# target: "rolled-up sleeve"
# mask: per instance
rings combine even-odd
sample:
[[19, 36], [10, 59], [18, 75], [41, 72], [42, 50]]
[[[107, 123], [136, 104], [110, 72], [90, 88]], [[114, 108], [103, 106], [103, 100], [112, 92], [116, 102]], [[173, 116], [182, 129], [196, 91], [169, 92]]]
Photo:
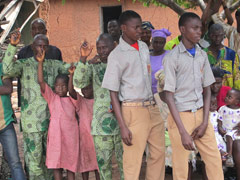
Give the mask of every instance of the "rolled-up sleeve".
[[120, 85], [122, 74], [122, 68], [117, 57], [115, 53], [111, 53], [108, 58], [108, 62], [102, 85], [102, 88], [105, 88], [110, 90], [113, 91], [119, 92]]
[[164, 91], [169, 91], [174, 93], [176, 88], [176, 63], [174, 59], [174, 58], [170, 57], [172, 56], [168, 54], [164, 57], [163, 62], [165, 78]]

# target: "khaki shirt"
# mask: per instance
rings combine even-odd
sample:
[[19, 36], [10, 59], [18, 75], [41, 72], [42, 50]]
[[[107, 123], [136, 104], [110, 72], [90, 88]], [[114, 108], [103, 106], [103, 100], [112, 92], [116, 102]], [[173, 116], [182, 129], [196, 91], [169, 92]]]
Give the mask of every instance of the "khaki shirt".
[[151, 78], [150, 57], [148, 48], [146, 44], [138, 40], [139, 51], [134, 48], [127, 43], [120, 37], [120, 42], [118, 46], [111, 52], [108, 58], [107, 68], [103, 80], [102, 87], [114, 91], [119, 92], [119, 97], [120, 101], [124, 101], [128, 102], [152, 100], [153, 98], [151, 87]]
[[202, 94], [203, 92], [203, 88], [208, 86], [215, 82], [215, 79], [211, 70], [207, 55], [197, 44], [196, 47], [196, 52], [194, 57], [188, 52], [182, 42], [177, 46], [164, 57], [163, 61], [165, 77], [165, 81], [164, 90], [169, 91], [174, 93], [174, 98], [176, 106], [179, 111], [194, 110], [203, 107], [203, 98]]

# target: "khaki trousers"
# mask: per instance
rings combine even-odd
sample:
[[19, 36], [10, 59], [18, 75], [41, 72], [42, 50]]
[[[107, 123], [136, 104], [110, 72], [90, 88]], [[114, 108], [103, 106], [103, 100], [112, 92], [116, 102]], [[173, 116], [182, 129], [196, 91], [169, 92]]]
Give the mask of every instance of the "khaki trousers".
[[[222, 163], [219, 150], [218, 150], [216, 141], [213, 128], [211, 123], [209, 122], [205, 133], [203, 137], [194, 141], [195, 144], [205, 164], [208, 180], [223, 180], [224, 178], [223, 176]], [[177, 127], [171, 113], [168, 118], [168, 129], [171, 143], [172, 147], [172, 154], [173, 176], [173, 180], [186, 180], [188, 176], [188, 159], [190, 152], [183, 147], [180, 135]], [[196, 128], [202, 123], [203, 119], [203, 110], [201, 109], [194, 113], [190, 112], [180, 112], [180, 116], [186, 130], [190, 135], [194, 130]]]
[[123, 143], [123, 150], [124, 148], [123, 157], [123, 164], [124, 176], [125, 180], [138, 180], [140, 172], [144, 150], [147, 143], [149, 150], [149, 155], [147, 161], [146, 180], [164, 180], [165, 172], [165, 145], [164, 126], [164, 122], [161, 118], [159, 110], [157, 104], [156, 106], [138, 107], [122, 106], [122, 111], [123, 117], [127, 126], [132, 133], [132, 145], [128, 146]]

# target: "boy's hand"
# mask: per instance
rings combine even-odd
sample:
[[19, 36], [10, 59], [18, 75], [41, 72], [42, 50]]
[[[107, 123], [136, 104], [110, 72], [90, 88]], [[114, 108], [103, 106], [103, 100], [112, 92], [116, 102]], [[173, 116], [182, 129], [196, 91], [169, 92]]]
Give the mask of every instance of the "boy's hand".
[[68, 70], [70, 74], [73, 74], [76, 68], [72, 63], [71, 66]]
[[94, 58], [88, 61], [89, 64], [99, 64], [101, 61], [99, 57], [99, 55], [95, 55]]
[[43, 62], [45, 57], [45, 50], [39, 47], [37, 49], [37, 53], [36, 58], [38, 62]]
[[202, 124], [196, 128], [192, 133], [191, 136], [193, 139], [194, 140], [201, 138], [205, 133], [207, 126], [208, 125]]
[[80, 47], [80, 53], [82, 57], [87, 57], [91, 54], [93, 47], [94, 46], [90, 46], [88, 42], [87, 43], [86, 39]]
[[132, 142], [132, 135], [131, 131], [127, 128], [127, 126], [126, 126], [122, 128], [120, 128], [121, 132], [121, 136], [123, 141], [127, 146], [131, 146], [132, 144], [131, 140]]
[[20, 42], [21, 34], [18, 28], [16, 31], [15, 29], [14, 33], [13, 31], [10, 37], [10, 41], [11, 45], [15, 46]]
[[196, 150], [194, 146], [194, 143], [192, 138], [187, 132], [182, 135], [181, 136], [181, 140], [183, 145], [186, 150], [192, 151]]

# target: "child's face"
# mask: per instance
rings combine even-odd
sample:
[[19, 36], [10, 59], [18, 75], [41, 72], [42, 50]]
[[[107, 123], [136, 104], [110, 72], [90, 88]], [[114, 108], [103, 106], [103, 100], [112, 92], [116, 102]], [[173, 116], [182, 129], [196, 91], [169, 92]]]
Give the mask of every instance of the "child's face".
[[141, 38], [142, 29], [141, 24], [142, 26], [142, 22], [140, 18], [132, 18], [127, 21], [126, 22], [125, 24], [121, 25], [121, 28], [124, 36], [129, 40], [135, 42]]
[[165, 45], [166, 41], [166, 39], [162, 37], [154, 37], [152, 41], [153, 50], [156, 52], [162, 51]]
[[211, 97], [210, 106], [210, 111], [213, 112], [217, 110], [217, 98], [215, 97]]
[[55, 87], [54, 85], [55, 89], [55, 93], [61, 97], [66, 97], [67, 95], [68, 90], [68, 86], [66, 82], [65, 83], [64, 79], [60, 78], [58, 78], [55, 83]]
[[202, 24], [200, 19], [196, 18], [189, 18], [187, 22], [186, 21], [185, 25], [180, 27], [180, 30], [183, 38], [185, 38], [185, 39], [193, 44], [197, 44], [201, 38], [202, 30], [201, 32], [202, 26]]
[[222, 78], [218, 77], [215, 78], [215, 84], [214, 82], [211, 86], [211, 90], [213, 92], [211, 93], [218, 94], [222, 86]]
[[237, 97], [237, 92], [234, 90], [229, 90], [227, 93], [227, 94], [224, 100], [226, 105], [231, 105], [229, 106], [233, 105], [234, 105], [234, 106], [239, 104], [238, 95]]

